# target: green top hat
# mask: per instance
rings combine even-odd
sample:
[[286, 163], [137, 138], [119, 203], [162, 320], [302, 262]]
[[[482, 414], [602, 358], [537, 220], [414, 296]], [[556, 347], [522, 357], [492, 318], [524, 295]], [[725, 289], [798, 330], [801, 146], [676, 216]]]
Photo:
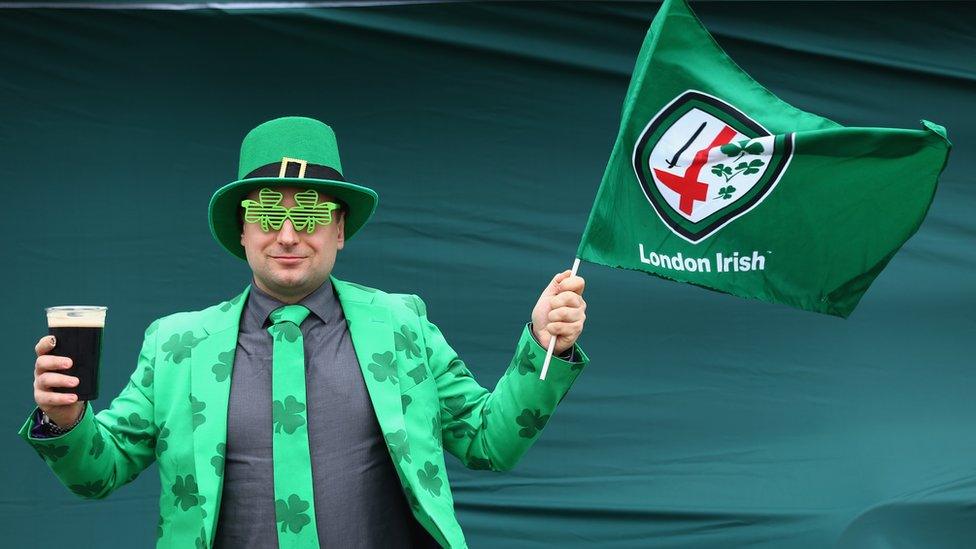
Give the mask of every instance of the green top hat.
[[218, 189], [212, 196], [209, 206], [209, 222], [212, 234], [219, 244], [236, 256], [246, 260], [246, 254], [240, 243], [241, 229], [238, 218], [241, 202], [251, 190], [262, 187], [291, 186], [314, 189], [336, 197], [342, 204], [345, 218], [344, 237], [348, 240], [367, 222], [375, 210], [378, 200], [376, 192], [371, 189], [344, 181], [335, 134], [329, 126], [312, 118], [292, 116], [270, 120], [252, 129], [245, 137], [241, 146], [238, 179]]

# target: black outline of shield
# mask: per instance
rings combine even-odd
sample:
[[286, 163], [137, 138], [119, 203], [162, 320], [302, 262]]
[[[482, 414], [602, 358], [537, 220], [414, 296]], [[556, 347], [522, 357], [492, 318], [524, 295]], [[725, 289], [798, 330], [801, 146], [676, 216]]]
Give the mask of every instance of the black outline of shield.
[[774, 135], [732, 105], [705, 93], [692, 90], [688, 90], [675, 98], [651, 120], [642, 132], [635, 146], [632, 156], [632, 166], [645, 196], [654, 208], [660, 220], [675, 233], [691, 243], [696, 244], [713, 234], [738, 217], [746, 213], [766, 197], [781, 178], [792, 158], [793, 150], [793, 134], [785, 135], [782, 156], [783, 160], [777, 166], [763, 189], [747, 201], [729, 210], [726, 214], [697, 232], [693, 233], [674, 223], [662, 209], [671, 206], [659, 204], [649, 189], [641, 169], [643, 154], [637, 153], [646, 149], [648, 137], [655, 132], [661, 121], [690, 100], [695, 99], [708, 103], [724, 112], [758, 134], [757, 137]]

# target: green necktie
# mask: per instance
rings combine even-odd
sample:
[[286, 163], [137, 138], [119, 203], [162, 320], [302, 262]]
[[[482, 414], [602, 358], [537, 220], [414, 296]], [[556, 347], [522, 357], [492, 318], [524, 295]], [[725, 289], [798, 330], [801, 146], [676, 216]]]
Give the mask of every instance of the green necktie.
[[276, 521], [280, 548], [319, 548], [313, 498], [313, 484], [307, 427], [305, 369], [303, 338], [299, 325], [311, 312], [303, 305], [287, 305], [273, 311], [270, 316], [274, 324], [267, 329], [273, 338], [272, 391], [274, 492]]

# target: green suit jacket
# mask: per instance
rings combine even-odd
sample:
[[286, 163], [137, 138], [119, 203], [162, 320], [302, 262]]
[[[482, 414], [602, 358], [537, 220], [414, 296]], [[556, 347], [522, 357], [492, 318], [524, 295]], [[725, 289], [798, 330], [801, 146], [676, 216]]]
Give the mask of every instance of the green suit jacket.
[[[457, 457], [470, 469], [506, 470], [512, 468], [537, 437], [557, 405], [589, 359], [578, 346], [574, 347], [576, 363], [553, 357], [545, 382], [537, 378], [546, 352], [532, 336], [526, 323], [507, 370], [492, 392], [479, 385], [436, 326], [428, 320], [425, 305], [417, 295], [388, 293], [332, 277], [375, 413], [407, 499], [417, 520], [444, 547], [467, 547], [454, 511], [453, 500], [445, 469], [444, 449]], [[107, 408], [95, 414], [89, 402], [81, 422], [66, 434], [51, 438], [32, 438], [30, 415], [18, 434], [36, 450], [66, 487], [83, 498], [102, 498], [132, 480], [156, 458], [161, 482], [157, 547], [211, 547], [221, 499], [230, 379], [238, 335], [240, 317], [249, 287], [231, 300], [197, 311], [175, 313], [152, 322], [147, 328], [136, 368], [125, 387]]]

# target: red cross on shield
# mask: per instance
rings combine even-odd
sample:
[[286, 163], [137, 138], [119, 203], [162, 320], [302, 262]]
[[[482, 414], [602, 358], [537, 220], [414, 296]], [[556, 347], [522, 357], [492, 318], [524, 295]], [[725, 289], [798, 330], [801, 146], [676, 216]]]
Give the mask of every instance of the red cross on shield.
[[679, 209], [687, 215], [691, 215], [696, 201], [702, 202], [707, 199], [708, 185], [698, 180], [701, 169], [707, 163], [710, 151], [715, 148], [730, 143], [737, 133], [734, 129], [726, 125], [707, 147], [697, 151], [691, 164], [681, 176], [657, 168], [653, 169], [655, 175], [662, 184], [678, 194], [680, 198]]

